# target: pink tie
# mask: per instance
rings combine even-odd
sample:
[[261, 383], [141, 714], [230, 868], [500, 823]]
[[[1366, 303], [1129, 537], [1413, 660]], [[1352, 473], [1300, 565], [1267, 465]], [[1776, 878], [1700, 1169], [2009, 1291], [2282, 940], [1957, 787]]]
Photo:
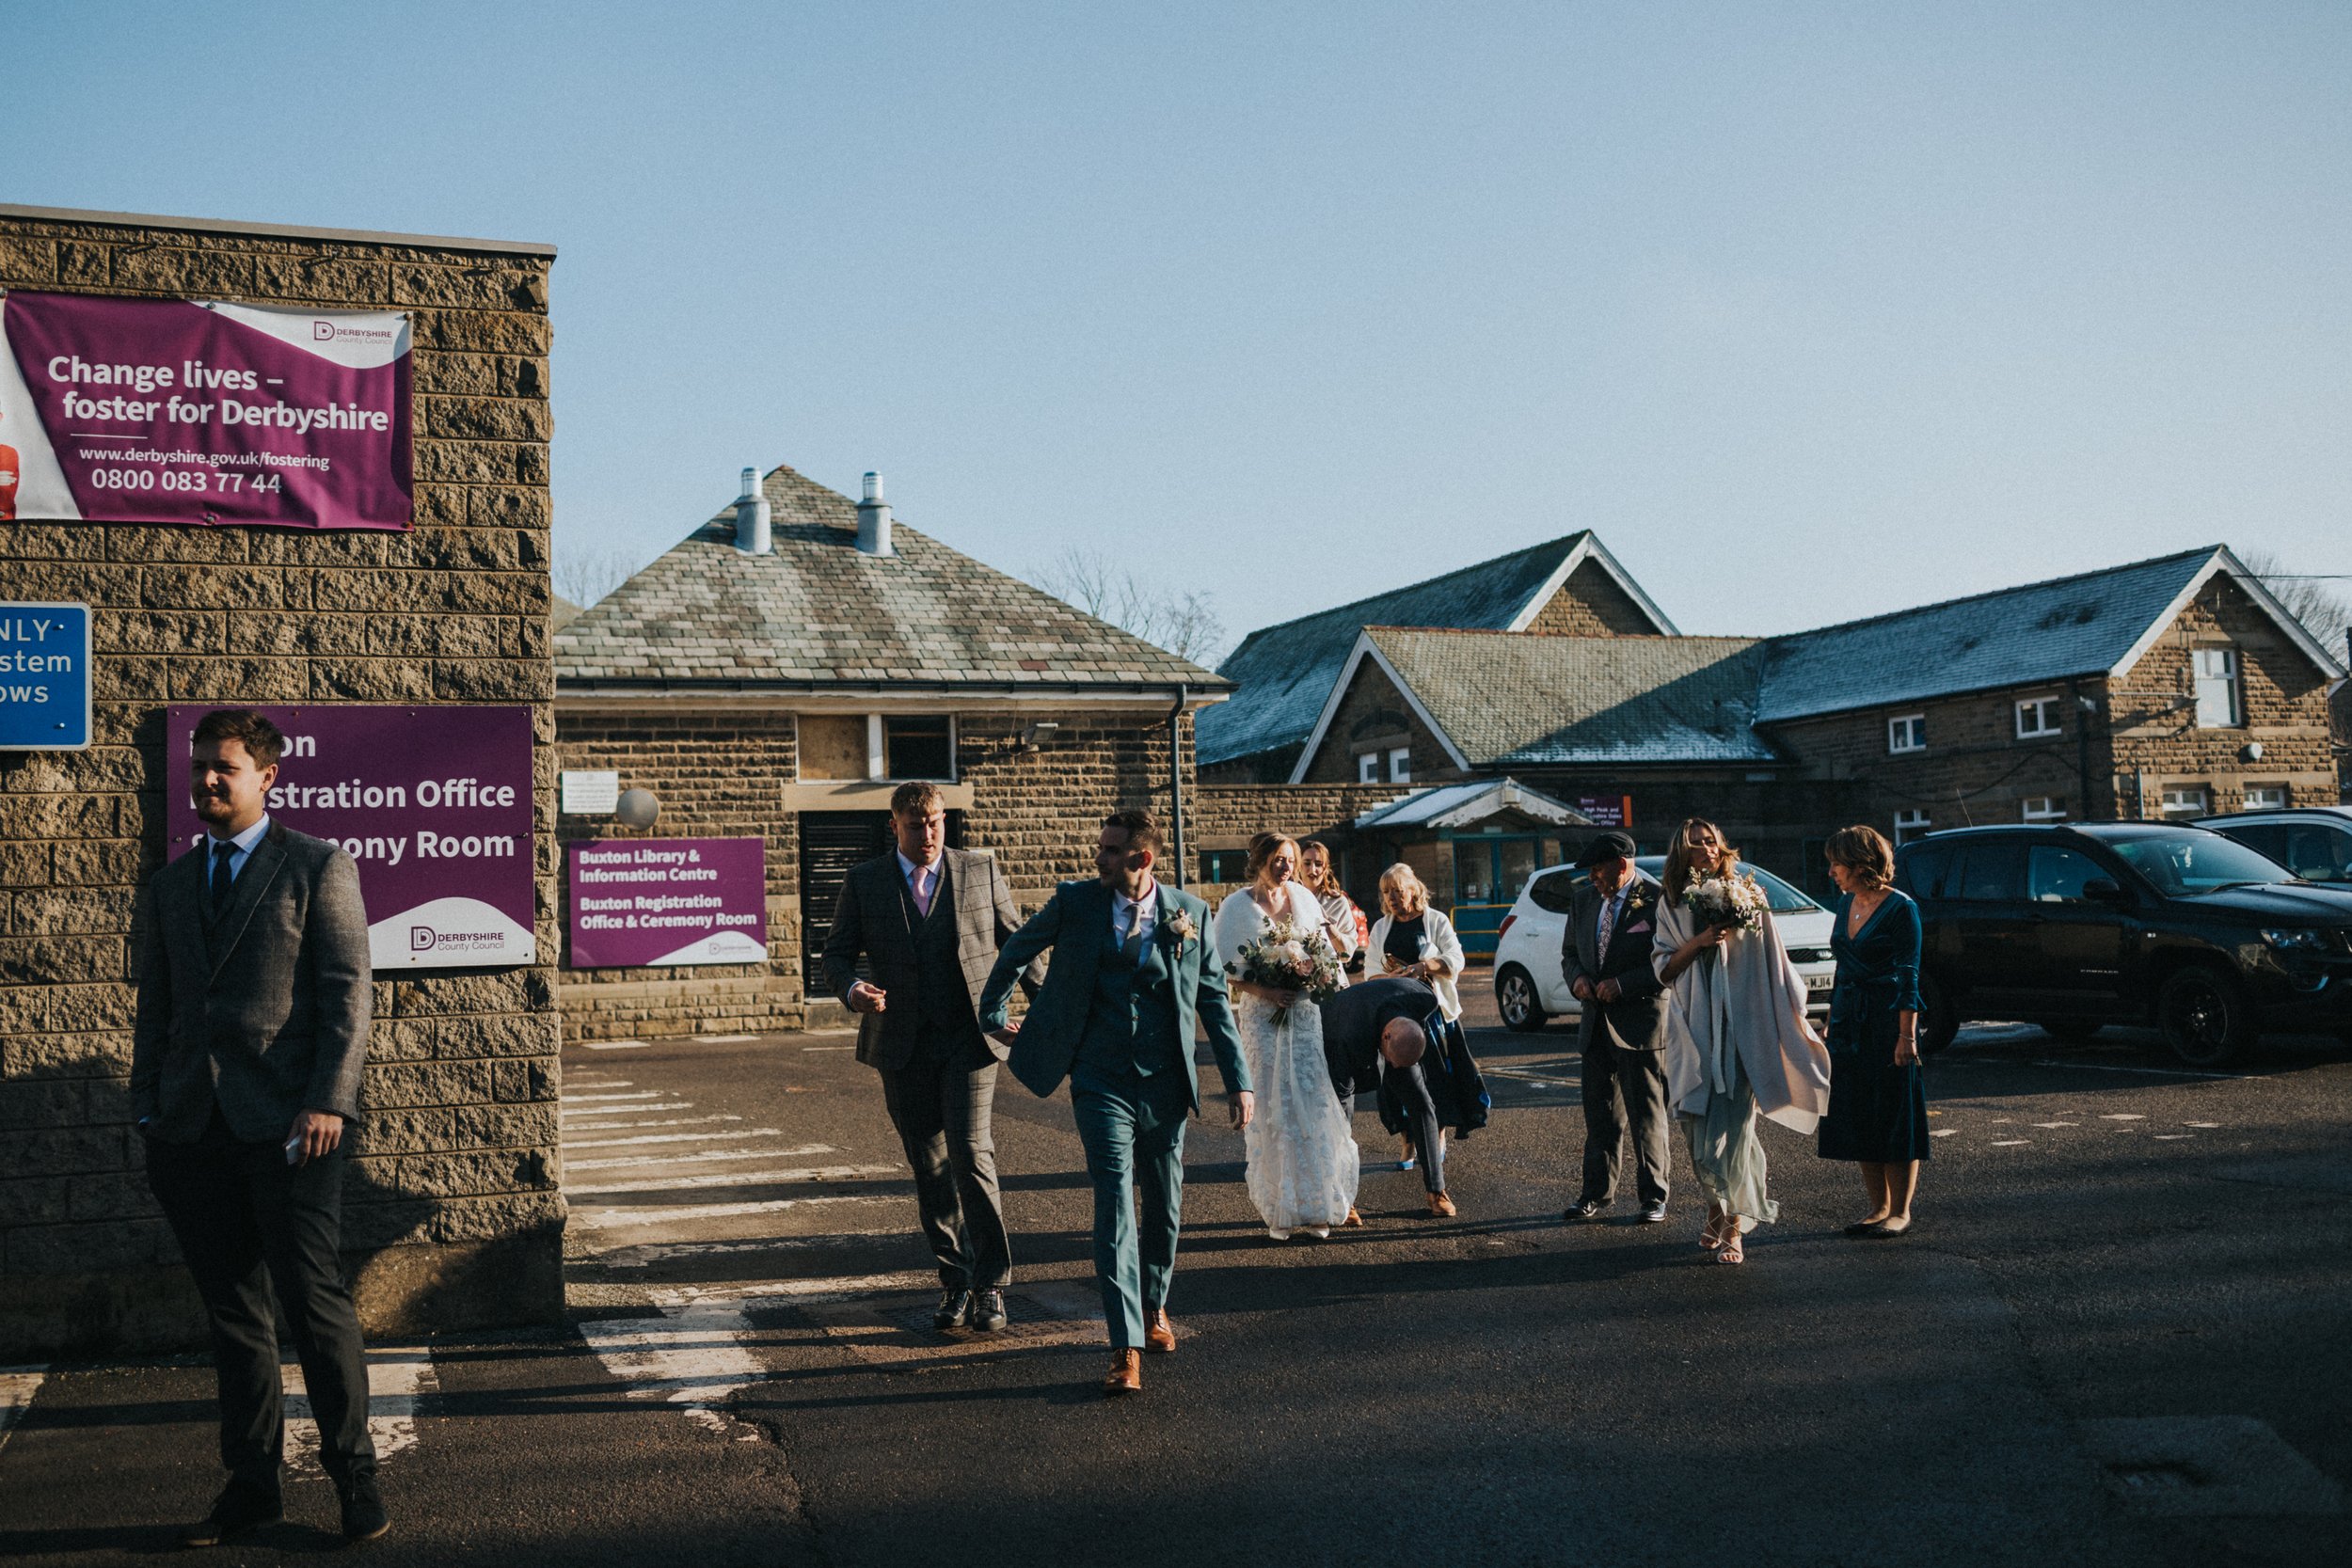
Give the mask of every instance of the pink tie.
[[914, 881], [914, 895], [920, 914], [927, 917], [931, 904], [932, 893], [933, 868], [927, 865], [916, 866]]

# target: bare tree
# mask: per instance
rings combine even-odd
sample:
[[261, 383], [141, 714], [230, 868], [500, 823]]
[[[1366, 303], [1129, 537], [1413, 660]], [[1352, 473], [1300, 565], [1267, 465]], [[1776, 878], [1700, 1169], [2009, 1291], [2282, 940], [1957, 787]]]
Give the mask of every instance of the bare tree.
[[1140, 579], [1130, 570], [1095, 552], [1072, 546], [1051, 563], [1031, 572], [1031, 580], [1041, 589], [1089, 614], [1195, 663], [1210, 668], [1224, 647], [1225, 628], [1212, 594], [1199, 589], [1175, 589]]
[[2335, 578], [2294, 573], [2282, 558], [2272, 550], [2257, 547], [2243, 552], [2238, 558], [2269, 593], [2308, 629], [2314, 639], [2339, 657], [2344, 654], [2346, 627], [2352, 625], [2352, 605], [2337, 588]]
[[612, 546], [558, 546], [553, 571], [553, 585], [558, 594], [583, 609], [595, 604], [635, 574], [637, 567], [629, 555]]

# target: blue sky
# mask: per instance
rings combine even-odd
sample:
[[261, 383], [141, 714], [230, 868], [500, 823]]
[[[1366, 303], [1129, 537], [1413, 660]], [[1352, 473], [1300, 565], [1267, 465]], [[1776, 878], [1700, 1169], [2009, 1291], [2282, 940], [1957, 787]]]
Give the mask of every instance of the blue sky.
[[1123, 557], [1155, 581], [1214, 590], [1232, 633], [1591, 526], [1689, 632], [1772, 632], [2218, 540], [2278, 551], [2299, 572], [2352, 572], [2352, 8], [2332, 4], [1543, 5], [65, 6], [0, 0], [16, 112], [0, 120], [0, 200], [553, 242], [558, 552], [612, 549], [647, 561], [732, 496], [740, 467], [784, 461], [841, 490], [879, 467], [902, 519], [998, 566], [1024, 572], [1074, 545]]

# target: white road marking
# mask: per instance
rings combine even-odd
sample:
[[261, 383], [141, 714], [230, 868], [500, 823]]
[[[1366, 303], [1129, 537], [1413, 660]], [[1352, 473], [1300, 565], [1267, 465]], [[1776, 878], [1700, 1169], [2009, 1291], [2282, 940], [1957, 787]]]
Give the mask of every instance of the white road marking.
[[2190, 1128], [2203, 1130], [2217, 1130], [2222, 1124], [2208, 1122], [2191, 1121], [2181, 1124]]
[[0, 1446], [4, 1446], [9, 1430], [30, 1405], [38, 1390], [45, 1379], [46, 1367], [24, 1366], [0, 1369]]
[[2233, 1080], [2247, 1076], [2242, 1074], [2205, 1071], [2185, 1069], [2150, 1069], [2045, 1059], [2032, 1061], [2026, 1065], [2045, 1068], [2059, 1068], [2170, 1077], [2186, 1077], [2215, 1080]]
[[2153, 1141], [2180, 1141], [2193, 1139], [2194, 1133], [2175, 1133], [2173, 1134], [2155, 1134]]
[[646, 1090], [628, 1093], [596, 1093], [569, 1096], [564, 1103], [577, 1104], [595, 1102], [610, 1102], [641, 1101], [660, 1099], [667, 1091], [656, 1090]]
[[904, 1236], [903, 1226], [876, 1228], [853, 1228], [832, 1231], [822, 1235], [746, 1239], [687, 1243], [649, 1243], [625, 1246], [599, 1257], [599, 1266], [612, 1269], [649, 1267], [656, 1263], [688, 1259], [809, 1249], [850, 1239], [878, 1236]]
[[2100, 1119], [2122, 1122], [2137, 1121], [2147, 1119], [2143, 1115], [2134, 1114], [2101, 1114]]
[[[428, 1346], [377, 1347], [367, 1352], [370, 1394], [369, 1432], [380, 1465], [417, 1444], [416, 1418], [419, 1400], [438, 1387]], [[286, 1464], [298, 1473], [315, 1476], [323, 1473], [319, 1457], [319, 1433], [298, 1363], [290, 1363], [281, 1368], [286, 1417]]]
[[1995, 1140], [1991, 1143], [1991, 1147], [2002, 1148], [2007, 1147], [2028, 1147], [2030, 1140]]
[[647, 1134], [613, 1139], [599, 1139], [569, 1143], [566, 1148], [583, 1148], [714, 1141], [745, 1137], [780, 1137], [786, 1135], [781, 1129], [731, 1129], [722, 1132], [692, 1133], [668, 1133]]
[[803, 1301], [846, 1300], [869, 1295], [895, 1293], [912, 1290], [937, 1289], [936, 1275], [925, 1273], [906, 1272], [883, 1275], [761, 1282], [739, 1287], [739, 1293], [746, 1298], [781, 1297]]
[[736, 1389], [764, 1377], [765, 1370], [742, 1341], [751, 1328], [743, 1302], [720, 1299], [664, 1306], [660, 1320], [635, 1319], [582, 1323], [579, 1332], [614, 1376], [629, 1384], [628, 1398], [661, 1398], [697, 1423], [723, 1433], [729, 1423], [723, 1407]]
[[905, 1174], [908, 1168], [902, 1165], [837, 1165], [754, 1172], [725, 1172], [687, 1177], [661, 1177], [658, 1172], [643, 1180], [622, 1180], [605, 1184], [567, 1183], [564, 1190], [572, 1196], [596, 1196], [788, 1182], [811, 1182], [855, 1180]]
[[[739, 1123], [745, 1119], [742, 1116], [722, 1114], [691, 1117], [657, 1117], [643, 1120], [593, 1122], [564, 1130], [571, 1132], [595, 1132], [642, 1128], [681, 1127], [723, 1123]], [[564, 1147], [584, 1147], [572, 1140], [566, 1139]]]
[[1949, 1129], [1931, 1130], [1931, 1136], [1935, 1137], [1944, 1137], [1956, 1135], [1957, 1130]]
[[760, 1037], [750, 1034], [725, 1034], [723, 1035], [702, 1035], [693, 1037], [700, 1040], [712, 1043], [738, 1043], [755, 1040]]
[[655, 1209], [602, 1208], [573, 1211], [573, 1217], [592, 1228], [610, 1230], [787, 1212], [798, 1208], [849, 1204], [899, 1203], [897, 1197], [859, 1195], [847, 1195], [782, 1199], [689, 1205]]
[[606, 1117], [692, 1108], [693, 1101], [670, 1101], [663, 1102], [587, 1106], [576, 1112], [567, 1110], [560, 1113], [561, 1119], [567, 1121], [596, 1117]]
[[805, 1046], [802, 1048], [804, 1053], [811, 1053], [853, 1051], [855, 1046], [840, 1045], [832, 1045], [828, 1046]]
[[745, 1149], [709, 1152], [603, 1158], [582, 1161], [565, 1160], [567, 1172], [740, 1161], [795, 1158], [841, 1152], [836, 1147], [818, 1144], [782, 1148]]
[[2030, 1124], [2038, 1130], [2054, 1130], [2079, 1126], [2080, 1122], [2069, 1121], [2053, 1121]]
[[616, 1051], [646, 1048], [648, 1042], [642, 1041], [594, 1042], [585, 1044], [584, 1049], [592, 1051]]

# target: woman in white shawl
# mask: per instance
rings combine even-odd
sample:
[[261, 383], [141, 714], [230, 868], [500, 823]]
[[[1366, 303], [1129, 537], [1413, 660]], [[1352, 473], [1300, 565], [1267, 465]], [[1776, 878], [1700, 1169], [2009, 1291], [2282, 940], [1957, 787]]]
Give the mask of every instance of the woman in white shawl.
[[1755, 930], [1701, 923], [1688, 905], [1689, 889], [1699, 880], [1738, 874], [1738, 856], [1713, 823], [1694, 818], [1683, 822], [1668, 853], [1653, 949], [1653, 964], [1668, 993], [1665, 1048], [1669, 1097], [1688, 1139], [1692, 1164], [1710, 1202], [1700, 1243], [1724, 1263], [1744, 1262], [1742, 1236], [1756, 1225], [1776, 1220], [1778, 1205], [1766, 1192], [1766, 1155], [1756, 1128], [1758, 1115], [1800, 1132], [1812, 1132], [1826, 1107], [1830, 1082], [1827, 1050], [1805, 1021], [1807, 990], [1766, 910]]
[[[1238, 1030], [1249, 1063], [1257, 1110], [1245, 1130], [1247, 1190], [1276, 1241], [1302, 1228], [1318, 1237], [1352, 1221], [1361, 1161], [1324, 1050], [1319, 1008], [1297, 991], [1276, 990], [1236, 978], [1232, 984]], [[1213, 924], [1214, 947], [1230, 973], [1239, 974], [1242, 948], [1268, 935], [1277, 921], [1289, 923], [1300, 941], [1322, 942], [1325, 912], [1315, 895], [1294, 879], [1299, 861], [1298, 845], [1290, 837], [1268, 833], [1252, 840], [1248, 864], [1248, 883], [1221, 901]]]

